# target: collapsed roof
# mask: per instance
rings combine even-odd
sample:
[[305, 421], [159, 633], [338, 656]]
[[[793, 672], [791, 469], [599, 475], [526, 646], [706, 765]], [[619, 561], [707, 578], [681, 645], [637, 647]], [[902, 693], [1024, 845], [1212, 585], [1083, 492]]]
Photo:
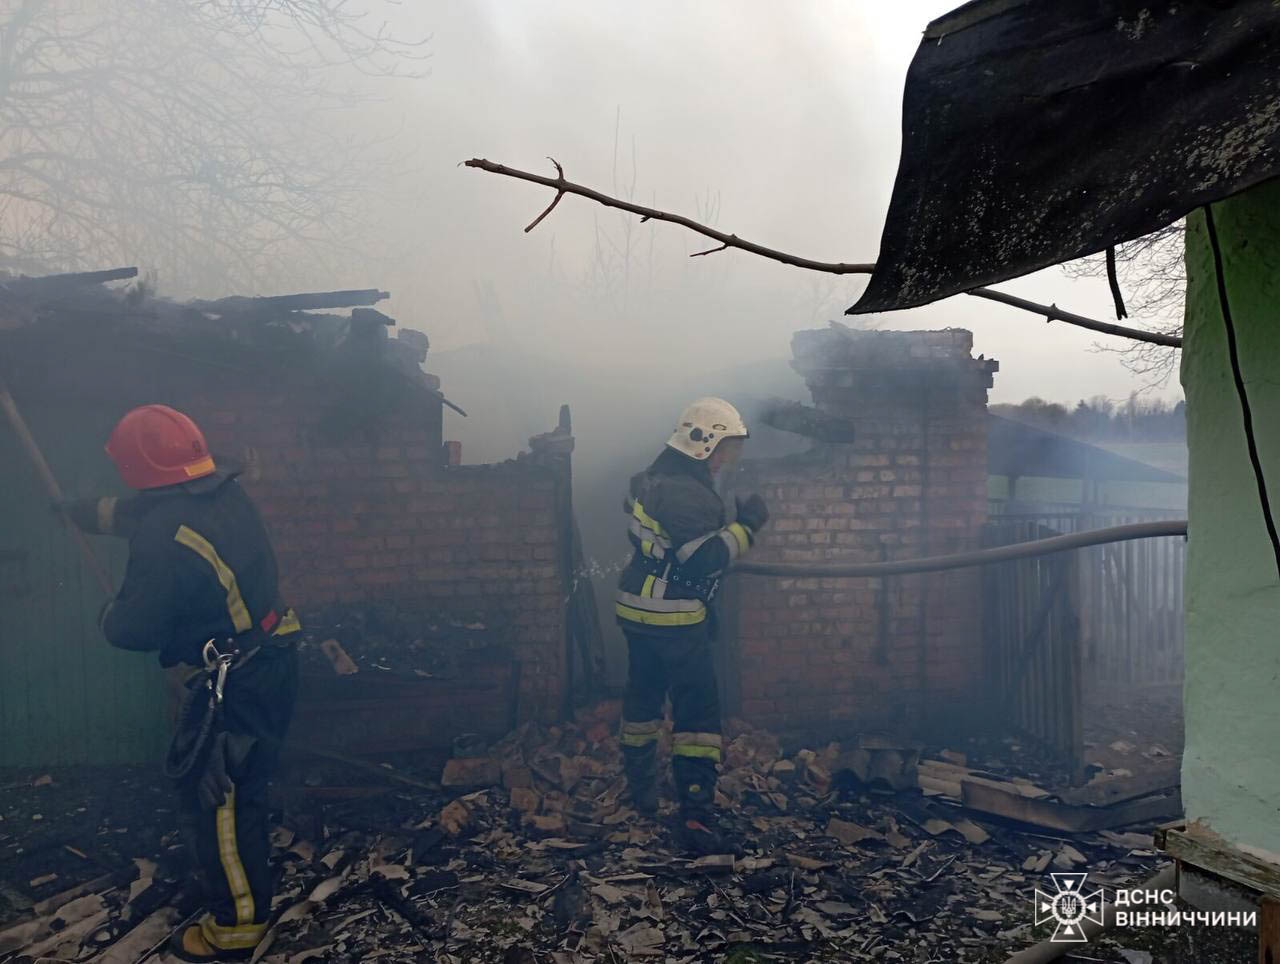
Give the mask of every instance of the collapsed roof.
[[20, 377], [33, 358], [43, 358], [53, 346], [67, 363], [66, 344], [77, 345], [77, 354], [92, 362], [102, 347], [158, 353], [216, 367], [256, 370], [341, 358], [382, 366], [402, 376], [407, 383], [438, 397], [446, 405], [438, 378], [421, 370], [430, 346], [427, 334], [400, 327], [393, 339], [388, 332], [397, 322], [371, 306], [389, 297], [389, 293], [375, 289], [320, 292], [264, 297], [239, 296], [181, 303], [155, 296], [144, 284], [110, 288], [107, 284], [136, 277], [135, 267], [38, 277], [0, 276], [0, 362], [8, 361], [9, 374]]
[[875, 271], [853, 314], [909, 308], [1101, 251], [1168, 225], [1201, 205], [1225, 198], [1280, 174], [1280, 6], [1270, 0], [1187, 0], [1178, 4], [1088, 0], [977, 0], [930, 23], [908, 72], [904, 97], [902, 154]]

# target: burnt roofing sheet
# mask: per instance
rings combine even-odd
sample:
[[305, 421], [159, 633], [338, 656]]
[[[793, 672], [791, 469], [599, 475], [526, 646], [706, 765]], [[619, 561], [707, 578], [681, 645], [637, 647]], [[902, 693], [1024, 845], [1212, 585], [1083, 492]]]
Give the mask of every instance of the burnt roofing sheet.
[[965, 5], [930, 25], [908, 72], [904, 98], [902, 155], [876, 268], [867, 289], [850, 314], [909, 308], [1093, 253], [1154, 231], [1200, 206], [1280, 175], [1280, 4], [1269, 0], [1112, 0], [986, 0]]

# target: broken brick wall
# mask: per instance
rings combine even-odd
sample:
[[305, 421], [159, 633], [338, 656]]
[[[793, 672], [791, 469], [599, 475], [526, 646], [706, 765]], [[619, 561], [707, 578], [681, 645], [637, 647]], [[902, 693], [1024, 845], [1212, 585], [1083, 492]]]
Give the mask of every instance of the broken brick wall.
[[312, 398], [266, 398], [250, 390], [198, 404], [191, 412], [198, 419], [205, 408], [211, 447], [251, 446], [260, 454], [258, 477], [246, 483], [272, 532], [282, 575], [282, 593], [303, 612], [336, 603], [386, 603], [400, 612], [420, 611], [424, 619], [484, 622], [491, 638], [502, 639], [520, 665], [520, 718], [550, 721], [559, 715], [564, 651], [564, 583], [558, 538], [563, 524], [557, 513], [557, 468], [530, 458], [490, 465], [445, 466], [441, 451], [439, 404], [427, 399], [419, 406], [384, 414], [371, 434], [343, 440], [327, 440]]
[[[855, 442], [836, 445], [817, 444], [805, 455], [772, 461], [744, 462], [732, 483], [736, 492], [759, 491], [770, 504], [772, 519], [751, 557], [753, 561], [830, 565], [906, 559], [978, 549], [986, 516], [986, 398], [997, 363], [971, 357], [972, 335], [960, 330], [908, 332], [831, 330], [800, 332], [793, 341], [794, 366], [806, 380], [817, 408], [854, 421]], [[920, 731], [968, 712], [982, 699], [983, 661], [980, 569], [884, 578], [792, 579], [739, 576], [729, 602], [734, 630], [731, 690], [745, 719], [781, 731], [823, 734], [879, 728]]]

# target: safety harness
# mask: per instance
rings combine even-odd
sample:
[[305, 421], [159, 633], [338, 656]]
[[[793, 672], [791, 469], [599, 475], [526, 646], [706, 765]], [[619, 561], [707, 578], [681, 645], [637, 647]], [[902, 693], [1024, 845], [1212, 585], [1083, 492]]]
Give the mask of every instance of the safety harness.
[[[203, 668], [195, 671], [186, 683], [187, 691], [165, 763], [165, 775], [178, 782], [190, 775], [201, 763], [211, 737], [223, 728], [223, 703], [229, 673], [245, 665], [264, 646], [289, 646], [293, 642], [287, 637], [276, 637], [271, 634], [280, 626], [282, 619], [277, 609], [272, 609], [258, 624], [254, 630], [238, 638], [221, 640], [221, 647], [212, 638], [203, 645], [202, 652]], [[243, 650], [237, 644], [242, 640], [253, 640], [255, 644]]]

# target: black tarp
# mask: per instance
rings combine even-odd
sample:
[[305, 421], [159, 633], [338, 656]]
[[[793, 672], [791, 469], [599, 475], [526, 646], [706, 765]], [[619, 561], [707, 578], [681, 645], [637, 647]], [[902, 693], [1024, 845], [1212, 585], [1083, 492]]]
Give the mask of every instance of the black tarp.
[[1280, 174], [1280, 4], [1269, 0], [1121, 0], [979, 0], [931, 23], [908, 72], [904, 98], [902, 155], [875, 273], [851, 314], [907, 308], [1091, 254], [1166, 226], [1202, 204], [1218, 200]]

